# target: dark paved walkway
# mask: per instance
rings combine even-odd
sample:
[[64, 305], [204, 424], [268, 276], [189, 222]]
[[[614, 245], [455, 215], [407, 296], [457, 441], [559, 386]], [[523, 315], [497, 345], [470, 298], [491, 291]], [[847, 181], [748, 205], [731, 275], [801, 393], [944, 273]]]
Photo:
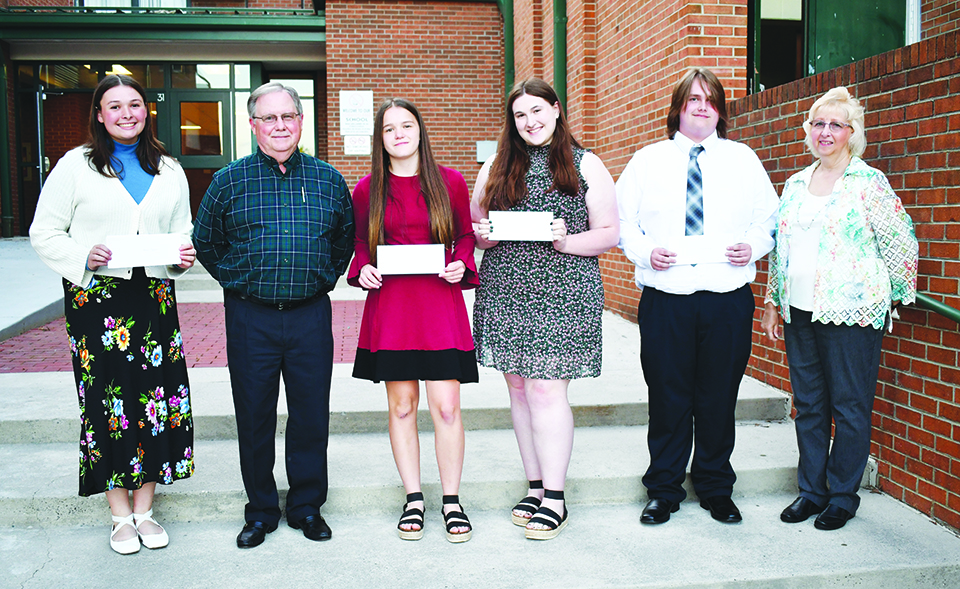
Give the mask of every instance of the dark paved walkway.
[[[0, 373], [33, 372], [66, 372], [72, 370], [72, 363], [63, 317], [0, 343]], [[222, 303], [181, 303], [178, 308], [188, 367], [223, 367], [227, 366], [223, 309]], [[333, 301], [334, 363], [350, 363], [354, 361], [364, 301]]]

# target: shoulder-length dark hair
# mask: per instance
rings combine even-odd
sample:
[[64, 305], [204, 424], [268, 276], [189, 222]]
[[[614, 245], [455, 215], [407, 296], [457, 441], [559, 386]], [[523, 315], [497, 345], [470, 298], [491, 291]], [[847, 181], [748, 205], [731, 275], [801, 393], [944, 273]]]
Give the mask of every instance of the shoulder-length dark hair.
[[[128, 86], [137, 91], [143, 101], [144, 109], [148, 108], [145, 90], [139, 82], [127, 75], [111, 74], [100, 81], [95, 90], [91, 107], [89, 125], [89, 139], [85, 145], [87, 157], [101, 175], [108, 177], [117, 177], [122, 170], [115, 170], [111, 157], [114, 151], [114, 141], [103, 124], [98, 119], [103, 95], [109, 90], [118, 86]], [[147, 110], [143, 129], [139, 136], [136, 154], [142, 169], [151, 175], [158, 175], [161, 156], [169, 155], [154, 133], [151, 113]]]
[[381, 104], [376, 114], [374, 125], [369, 212], [368, 217], [369, 227], [368, 244], [372, 262], [376, 264], [376, 246], [385, 243], [384, 221], [386, 202], [389, 197], [389, 182], [390, 156], [384, 147], [383, 138], [383, 123], [386, 110], [395, 107], [402, 108], [414, 116], [419, 128], [418, 171], [421, 193], [425, 199], [430, 221], [430, 232], [434, 242], [443, 244], [448, 248], [452, 248], [454, 237], [454, 226], [450, 197], [442, 175], [433, 155], [427, 131], [420, 112], [414, 104], [402, 98], [388, 98]]
[[682, 80], [678, 83], [673, 92], [667, 118], [667, 134], [671, 140], [678, 131], [680, 126], [680, 116], [686, 105], [690, 96], [694, 82], [699, 81], [702, 87], [710, 95], [706, 98], [718, 111], [719, 117], [716, 129], [717, 135], [721, 138], [726, 139], [727, 133], [728, 118], [725, 103], [725, 93], [721, 82], [711, 70], [701, 67], [690, 69]]
[[552, 189], [574, 196], [579, 192], [580, 178], [573, 157], [573, 147], [582, 148], [571, 133], [557, 94], [549, 84], [537, 78], [532, 78], [516, 83], [507, 100], [504, 124], [495, 158], [490, 171], [481, 205], [485, 210], [506, 210], [517, 204], [528, 193], [525, 179], [530, 163], [525, 142], [521, 137], [517, 128], [512, 107], [514, 103], [520, 96], [529, 95], [541, 98], [551, 105], [555, 105], [560, 109], [555, 130], [551, 140], [548, 161], [553, 181]]

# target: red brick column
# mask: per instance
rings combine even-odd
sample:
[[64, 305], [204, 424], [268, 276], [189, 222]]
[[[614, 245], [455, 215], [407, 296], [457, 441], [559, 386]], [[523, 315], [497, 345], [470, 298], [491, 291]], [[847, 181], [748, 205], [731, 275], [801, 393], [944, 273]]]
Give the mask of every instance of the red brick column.
[[370, 156], [345, 156], [339, 129], [339, 94], [341, 90], [373, 90], [375, 109], [386, 97], [404, 97], [415, 103], [424, 117], [438, 163], [459, 170], [472, 188], [480, 165], [476, 161], [476, 140], [498, 140], [503, 114], [502, 20], [496, 4], [475, 2], [355, 1], [336, 0], [326, 2], [327, 44], [327, 160], [343, 173], [351, 187], [370, 170]]

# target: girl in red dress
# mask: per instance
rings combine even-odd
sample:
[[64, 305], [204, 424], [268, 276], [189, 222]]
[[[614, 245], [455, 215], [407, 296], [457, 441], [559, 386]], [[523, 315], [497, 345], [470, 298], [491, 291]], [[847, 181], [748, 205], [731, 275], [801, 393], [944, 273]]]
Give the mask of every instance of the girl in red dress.
[[[353, 377], [385, 383], [389, 407], [389, 433], [396, 464], [408, 498], [398, 528], [401, 539], [418, 540], [423, 536], [424, 516], [420, 477], [417, 419], [421, 380], [426, 381], [427, 399], [435, 431], [435, 444], [443, 496], [443, 513], [449, 542], [469, 541], [472, 529], [458, 499], [464, 452], [464, 432], [460, 410], [460, 384], [479, 381], [472, 335], [462, 291], [478, 285], [474, 255], [475, 240], [470, 216], [468, 188], [460, 172], [436, 164], [420, 112], [410, 101], [392, 98], [379, 106], [374, 125], [372, 172], [358, 183], [353, 193], [356, 227], [355, 256], [348, 274], [348, 283], [368, 290], [366, 298]], [[439, 275], [382, 275], [377, 266], [377, 247], [383, 245], [438, 244], [445, 246], [446, 266]]]

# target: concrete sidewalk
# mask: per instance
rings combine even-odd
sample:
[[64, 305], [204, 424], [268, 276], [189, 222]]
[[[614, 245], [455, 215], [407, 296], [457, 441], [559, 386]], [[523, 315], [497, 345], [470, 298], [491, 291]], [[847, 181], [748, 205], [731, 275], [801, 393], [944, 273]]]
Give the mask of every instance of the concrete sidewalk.
[[4, 340], [45, 324], [63, 314], [63, 290], [61, 277], [43, 263], [32, 248], [28, 238], [24, 237], [0, 239], [0, 312], [0, 341]]
[[[858, 516], [838, 532], [818, 532], [810, 522], [790, 526], [779, 521], [778, 512], [795, 498], [797, 449], [787, 396], [753, 379], [744, 378], [737, 407], [737, 443], [732, 461], [739, 477], [733, 493], [745, 522], [732, 526], [715, 523], [692, 496], [666, 524], [652, 527], [637, 523], [645, 496], [640, 479], [649, 460], [646, 449], [647, 393], [639, 363], [639, 335], [636, 325], [606, 311], [603, 316], [603, 372], [599, 378], [573, 381], [569, 394], [578, 429], [566, 487], [571, 523], [557, 539], [547, 542], [527, 541], [509, 519], [509, 509], [525, 491], [523, 472], [510, 421], [508, 396], [501, 375], [481, 367], [479, 383], [463, 386], [461, 402], [467, 434], [461, 498], [474, 526], [473, 540], [456, 546], [445, 541], [439, 509], [440, 489], [426, 400], [421, 399], [420, 442], [427, 510], [424, 540], [413, 542], [398, 540], [395, 527], [404, 496], [386, 434], [386, 399], [383, 386], [351, 378], [351, 363], [335, 364], [331, 394], [330, 491], [323, 511], [333, 530], [333, 541], [315, 544], [284, 523], [258, 549], [237, 550], [234, 539], [243, 522], [244, 503], [228, 369], [220, 367], [190, 369], [196, 433], [197, 473], [190, 479], [159, 489], [154, 510], [171, 535], [170, 547], [120, 558], [108, 548], [109, 512], [104, 497], [77, 497], [76, 395], [71, 372], [0, 373], [0, 526], [0, 588], [103, 587], [132, 582], [143, 587], [415, 587], [708, 588], [804, 588], [869, 586], [881, 589], [960, 588], [960, 542], [955, 533], [888, 496], [864, 489]], [[60, 279], [41, 264], [25, 240], [0, 240], [0, 269], [4, 269], [1, 303], [12, 333], [48, 321], [44, 308], [62, 312]], [[177, 281], [177, 298], [180, 303], [219, 303], [223, 292], [200, 267]], [[287, 414], [281, 396], [275, 472], [282, 499], [286, 488], [283, 433]], [[362, 300], [364, 292], [341, 283], [331, 294], [333, 300]]]

